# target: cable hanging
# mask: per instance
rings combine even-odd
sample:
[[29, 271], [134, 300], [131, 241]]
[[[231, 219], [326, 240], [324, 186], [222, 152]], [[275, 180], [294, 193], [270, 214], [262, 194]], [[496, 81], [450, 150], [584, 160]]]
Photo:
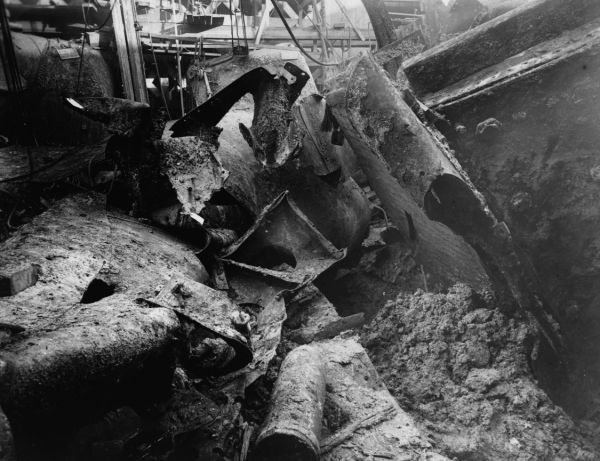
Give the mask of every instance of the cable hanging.
[[87, 17], [85, 11], [85, 7], [82, 3], [82, 11], [84, 22], [84, 30], [82, 36], [82, 42], [79, 63], [75, 96], [79, 96], [81, 79], [84, 61], [84, 54], [85, 46], [88, 30], [88, 26]]
[[271, 4], [272, 3], [276, 12], [282, 21], [285, 27], [293, 41], [301, 52], [303, 54], [309, 59], [315, 63], [322, 66], [334, 67], [340, 65], [339, 63], [325, 63], [318, 60], [314, 58], [304, 49], [295, 36], [293, 32], [278, 5], [276, 0], [271, 0]]
[[[327, 37], [322, 34], [317, 25], [311, 17], [310, 15], [306, 15], [306, 17], [310, 22], [315, 29], [319, 32], [319, 34], [324, 42], [330, 47], [333, 54], [337, 54], [333, 45], [327, 38]], [[295, 3], [300, 10], [302, 7], [298, 0], [294, 0]], [[343, 62], [343, 57], [341, 57], [341, 61]]]
[[102, 24], [95, 28], [89, 30], [89, 32], [93, 32], [98, 31], [104, 27], [108, 22], [112, 15], [113, 10], [115, 6], [120, 0], [114, 0], [112, 5], [105, 19], [102, 23]]

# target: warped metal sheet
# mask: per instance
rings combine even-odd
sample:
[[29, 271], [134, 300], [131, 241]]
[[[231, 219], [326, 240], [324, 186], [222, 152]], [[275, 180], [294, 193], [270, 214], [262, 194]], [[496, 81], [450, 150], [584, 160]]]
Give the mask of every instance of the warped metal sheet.
[[253, 356], [248, 339], [233, 327], [232, 320], [241, 308], [233, 302], [225, 292], [216, 290], [195, 281], [173, 277], [157, 296], [149, 300], [153, 304], [172, 309], [218, 337], [222, 338], [236, 353], [235, 358], [222, 372], [229, 372], [243, 367], [252, 360]]
[[162, 168], [176, 192], [178, 200], [181, 204], [185, 214], [200, 213], [215, 191], [221, 190], [228, 173], [214, 155], [217, 148], [216, 136], [211, 133], [207, 136], [201, 137], [185, 137], [170, 139], [164, 139], [156, 143], [162, 163]]
[[316, 228], [313, 224], [289, 197], [287, 191], [280, 195], [268, 206], [254, 224], [239, 241], [230, 247], [222, 257], [225, 262], [301, 286], [309, 283], [328, 268], [345, 257], [346, 251], [335, 248]]
[[[275, 68], [265, 66], [251, 70], [216, 94], [204, 103], [191, 111], [171, 126], [172, 137], [188, 136], [195, 134], [203, 127], [216, 125], [232, 107], [239, 100], [248, 93], [257, 93], [262, 82], [269, 82], [282, 75]], [[290, 63], [286, 63], [283, 68], [286, 73], [290, 87], [290, 98], [293, 102], [299, 95], [310, 76], [300, 68]]]
[[244, 390], [267, 372], [269, 364], [276, 354], [277, 348], [281, 341], [282, 326], [287, 317], [284, 293], [290, 289], [294, 288], [295, 284], [291, 284], [262, 274], [258, 272], [236, 266], [229, 266], [226, 270], [229, 284], [231, 288], [230, 292], [234, 298], [235, 302], [249, 310], [255, 312], [250, 339], [253, 349], [253, 360], [245, 367], [222, 378], [221, 385], [232, 393], [243, 396]]

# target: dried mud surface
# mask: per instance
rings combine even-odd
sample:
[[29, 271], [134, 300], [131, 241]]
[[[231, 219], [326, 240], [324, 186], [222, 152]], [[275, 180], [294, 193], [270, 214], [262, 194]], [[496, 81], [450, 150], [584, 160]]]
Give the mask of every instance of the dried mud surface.
[[467, 286], [457, 285], [444, 294], [427, 293], [419, 290], [413, 295], [402, 294], [393, 302], [387, 304], [364, 329], [361, 339], [383, 380], [402, 408], [411, 413], [423, 430], [429, 434], [435, 448], [448, 457], [460, 460], [598, 460], [600, 454], [583, 439], [573, 422], [560, 407], [556, 406], [538, 385], [530, 369], [529, 360], [536, 351], [536, 333], [526, 321], [507, 317], [494, 307], [490, 296], [476, 294]]

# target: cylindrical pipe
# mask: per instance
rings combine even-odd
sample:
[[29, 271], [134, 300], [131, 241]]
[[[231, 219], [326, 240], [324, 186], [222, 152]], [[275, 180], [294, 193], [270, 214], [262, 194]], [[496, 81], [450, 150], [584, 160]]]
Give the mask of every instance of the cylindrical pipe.
[[275, 384], [271, 402], [271, 407], [265, 423], [257, 439], [256, 451], [260, 460], [277, 460], [284, 459], [298, 461], [315, 461], [319, 459], [319, 442], [322, 415], [326, 392], [324, 367], [318, 350], [310, 346], [301, 346], [294, 350], [287, 356], [282, 365], [279, 376]]
[[346, 73], [329, 82], [331, 90], [327, 96], [327, 101], [346, 138], [353, 149], [363, 170], [393, 225], [397, 227], [408, 244], [413, 247], [416, 264], [424, 268], [433, 285], [448, 287], [457, 282], [465, 282], [478, 289], [489, 287], [489, 279], [478, 255], [465, 241], [448, 227], [430, 219], [422, 208], [426, 193], [433, 180], [443, 173], [452, 174], [462, 180], [463, 176], [450, 157], [450, 153], [443, 151], [429, 130], [422, 124], [403, 100], [401, 96], [372, 57], [361, 57]]

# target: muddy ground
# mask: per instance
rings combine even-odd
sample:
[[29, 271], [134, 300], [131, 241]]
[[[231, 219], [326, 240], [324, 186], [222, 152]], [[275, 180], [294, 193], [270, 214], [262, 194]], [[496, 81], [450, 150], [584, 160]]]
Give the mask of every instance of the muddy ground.
[[457, 285], [444, 294], [435, 294], [419, 290], [412, 294], [402, 294], [394, 301], [387, 304], [364, 329], [361, 338], [382, 378], [401, 406], [416, 418], [421, 428], [429, 434], [435, 447], [448, 457], [460, 460], [495, 460], [500, 459], [531, 460], [548, 459], [589, 460], [600, 459], [600, 450], [584, 439], [579, 429], [561, 408], [555, 405], [539, 386], [530, 366], [538, 345], [535, 332], [526, 319], [508, 318], [495, 308], [493, 295], [476, 293], [466, 286]]

